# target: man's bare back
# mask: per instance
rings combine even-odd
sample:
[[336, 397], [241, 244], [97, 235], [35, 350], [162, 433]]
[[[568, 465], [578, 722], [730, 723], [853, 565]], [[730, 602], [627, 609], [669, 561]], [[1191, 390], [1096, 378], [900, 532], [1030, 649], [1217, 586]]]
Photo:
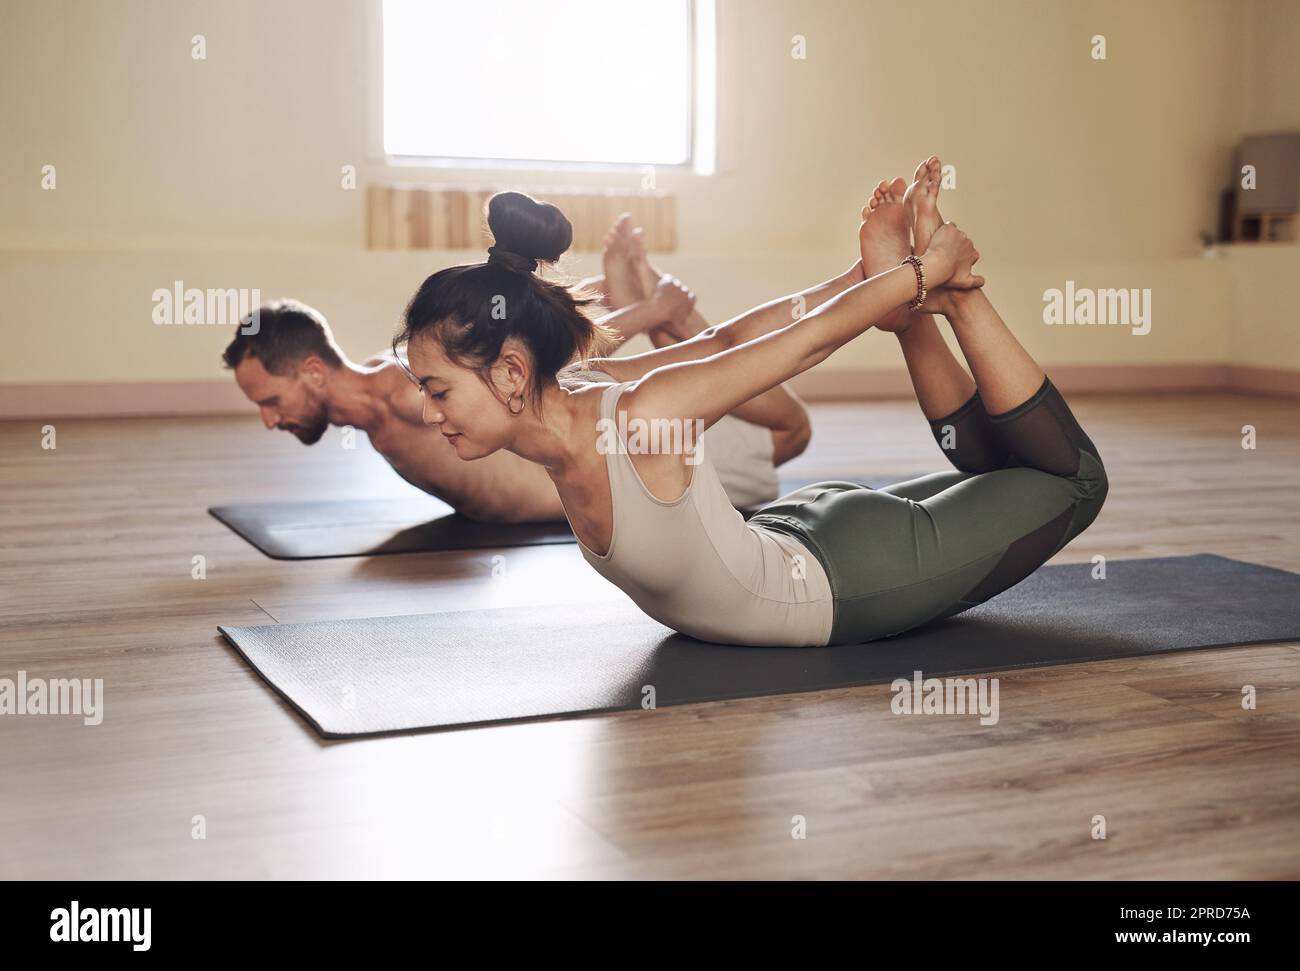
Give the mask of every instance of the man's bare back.
[[364, 428], [372, 445], [402, 478], [416, 487], [448, 503], [460, 513], [476, 520], [511, 523], [563, 519], [564, 515], [555, 487], [543, 468], [504, 450], [472, 462], [462, 461], [438, 428], [422, 422], [420, 395], [401, 365], [391, 355], [367, 361], [366, 379], [387, 407], [378, 411], [378, 419], [372, 427]]

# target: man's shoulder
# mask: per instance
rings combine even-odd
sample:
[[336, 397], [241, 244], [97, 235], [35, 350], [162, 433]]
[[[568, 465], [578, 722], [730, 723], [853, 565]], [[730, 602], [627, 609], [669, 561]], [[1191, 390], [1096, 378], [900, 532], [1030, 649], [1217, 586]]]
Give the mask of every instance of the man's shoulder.
[[379, 389], [388, 408], [388, 418], [406, 425], [423, 425], [423, 404], [419, 390], [412, 381], [404, 368], [395, 359], [389, 358], [371, 371], [366, 377]]
[[556, 377], [562, 380], [569, 379], [591, 383], [611, 383], [618, 379], [613, 375], [617, 367], [617, 360], [610, 358], [599, 358], [595, 359], [573, 361], [559, 370]]

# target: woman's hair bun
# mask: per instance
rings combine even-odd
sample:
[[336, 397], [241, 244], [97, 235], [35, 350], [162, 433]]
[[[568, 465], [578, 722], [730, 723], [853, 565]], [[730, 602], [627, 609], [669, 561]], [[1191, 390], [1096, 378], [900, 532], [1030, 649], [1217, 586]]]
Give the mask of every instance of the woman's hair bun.
[[521, 192], [507, 191], [494, 194], [487, 203], [487, 221], [497, 248], [526, 257], [553, 264], [571, 246], [573, 235], [572, 225], [560, 209], [551, 204], [540, 202]]

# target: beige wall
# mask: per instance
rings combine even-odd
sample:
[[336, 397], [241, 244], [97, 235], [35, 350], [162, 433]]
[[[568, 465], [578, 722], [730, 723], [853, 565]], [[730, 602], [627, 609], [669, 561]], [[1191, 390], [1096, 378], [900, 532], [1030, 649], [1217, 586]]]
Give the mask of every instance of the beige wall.
[[[1249, 125], [1295, 126], [1295, 92], [1296, 3], [1164, 0], [1139, 4], [1077, 0], [941, 0], [910, 21], [897, 4], [842, 0], [720, 0], [720, 173], [710, 177], [660, 172], [659, 183], [679, 195], [681, 251], [659, 261], [695, 286], [706, 314], [717, 319], [840, 270], [853, 258], [858, 209], [879, 177], [910, 173], [917, 159], [934, 150], [958, 167], [944, 210], [978, 240], [992, 295], [1035, 353], [1049, 364], [1241, 361], [1300, 367], [1300, 350], [1282, 358], [1270, 344], [1278, 308], [1267, 298], [1249, 304], [1250, 321], [1238, 311], [1245, 259], [1199, 260], [1196, 234], [1211, 229], [1236, 138]], [[11, 133], [0, 161], [0, 302], [5, 350], [0, 383], [219, 380], [220, 328], [159, 328], [150, 323], [151, 293], [179, 278], [194, 287], [259, 287], [265, 297], [292, 293], [329, 314], [346, 349], [357, 356], [386, 343], [407, 298], [426, 272], [476, 253], [385, 254], [362, 250], [362, 193], [339, 188], [340, 166], [356, 163], [365, 182], [395, 174], [374, 156], [375, 5], [359, 0], [240, 0], [7, 3], [0, 41], [0, 109]], [[1152, 288], [1155, 319], [1151, 334], [1140, 338], [1117, 328], [1049, 328], [1041, 325], [1042, 291], [1068, 279], [1087, 286]], [[885, 367], [901, 363], [893, 342], [868, 333], [825, 365]], [[553, 180], [550, 175], [402, 170], [400, 177], [506, 185]], [[622, 184], [635, 174], [565, 176], [555, 181]], [[43, 164], [57, 165], [58, 190], [40, 191]], [[1106, 34], [1108, 60], [1089, 58], [1089, 38]], [[206, 36], [208, 60], [190, 59], [190, 36]], [[789, 56], [793, 34], [807, 37], [807, 60]], [[596, 265], [585, 256], [570, 265], [578, 273]]]
[[1300, 89], [1300, 17], [1295, 0], [1252, 0], [1241, 5], [1240, 16], [1245, 27], [1250, 56], [1243, 61], [1244, 86], [1241, 108], [1241, 123], [1244, 130], [1254, 132], [1300, 129], [1300, 101], [1296, 98]]
[[[1235, 363], [1265, 367], [1300, 368], [1300, 341], [1297, 337], [1292, 283], [1300, 277], [1300, 244], [1228, 246], [1225, 252], [1231, 276], [1233, 314], [1229, 324], [1232, 359]], [[1243, 132], [1257, 133], [1300, 130], [1300, 5], [1295, 0], [1257, 0], [1243, 5], [1249, 55], [1242, 65], [1240, 125]]]

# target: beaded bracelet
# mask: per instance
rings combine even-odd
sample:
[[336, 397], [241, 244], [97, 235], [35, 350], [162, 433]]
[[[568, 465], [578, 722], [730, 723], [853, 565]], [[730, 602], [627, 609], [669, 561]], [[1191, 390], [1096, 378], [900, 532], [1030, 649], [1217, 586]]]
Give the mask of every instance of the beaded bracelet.
[[917, 256], [909, 255], [903, 260], [903, 264], [911, 263], [916, 274], [918, 289], [918, 294], [909, 305], [909, 309], [915, 311], [920, 309], [924, 303], [927, 293], [923, 264]]

